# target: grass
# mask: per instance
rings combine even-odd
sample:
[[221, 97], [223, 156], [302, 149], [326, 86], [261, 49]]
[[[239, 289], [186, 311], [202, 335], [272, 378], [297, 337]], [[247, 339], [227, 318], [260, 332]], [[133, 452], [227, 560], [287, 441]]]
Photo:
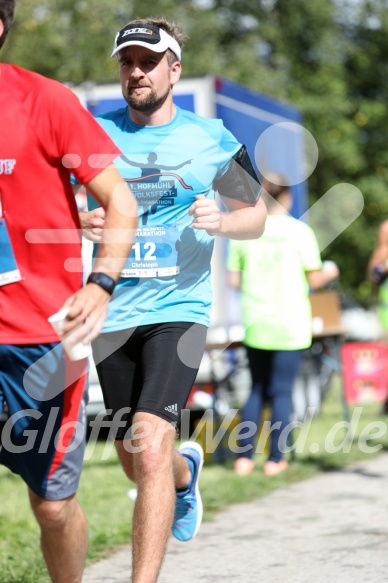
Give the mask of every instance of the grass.
[[[353, 442], [346, 441], [343, 410], [341, 405], [338, 381], [324, 402], [321, 414], [313, 418], [307, 430], [294, 429], [294, 445], [300, 448], [288, 471], [274, 478], [266, 478], [260, 470], [266, 455], [256, 455], [257, 469], [248, 477], [239, 477], [233, 473], [233, 461], [230, 456], [223, 464], [206, 463], [201, 478], [201, 488], [204, 504], [204, 520], [211, 520], [218, 511], [230, 504], [246, 501], [267, 494], [273, 490], [293, 482], [308, 478], [319, 472], [338, 469], [350, 463], [369, 458], [388, 448], [387, 417], [379, 416], [380, 404], [365, 405], [361, 408], [352, 408], [349, 412], [355, 424]], [[87, 516], [90, 532], [88, 562], [104, 557], [113, 549], [130, 542], [133, 502], [127, 495], [131, 487], [119, 465], [112, 444], [101, 441], [89, 444], [79, 491], [79, 500]], [[49, 579], [40, 553], [39, 542], [39, 532], [29, 509], [25, 486], [21, 480], [0, 466], [0, 583], [48, 583]], [[378, 451], [368, 453], [367, 449], [382, 445]], [[220, 445], [227, 446], [228, 434]], [[380, 430], [381, 436], [372, 433]]]

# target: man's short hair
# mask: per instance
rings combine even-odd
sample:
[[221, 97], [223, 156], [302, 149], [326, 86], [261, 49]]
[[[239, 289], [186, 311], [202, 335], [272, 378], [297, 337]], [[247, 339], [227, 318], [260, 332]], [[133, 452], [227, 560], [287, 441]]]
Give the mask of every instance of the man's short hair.
[[0, 0], [0, 19], [3, 23], [4, 27], [4, 31], [0, 39], [0, 48], [2, 47], [7, 37], [9, 31], [11, 27], [13, 21], [15, 6], [15, 0]]

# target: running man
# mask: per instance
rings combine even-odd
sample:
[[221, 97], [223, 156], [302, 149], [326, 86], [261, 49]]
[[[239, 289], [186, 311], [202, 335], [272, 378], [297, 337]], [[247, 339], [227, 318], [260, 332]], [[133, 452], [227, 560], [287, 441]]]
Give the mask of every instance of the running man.
[[[122, 91], [129, 106], [100, 116], [98, 120], [125, 155], [119, 160], [120, 172], [135, 194], [141, 214], [153, 208], [145, 225], [142, 220], [131, 255], [114, 292], [103, 334], [94, 344], [94, 355], [106, 405], [117, 428], [116, 445], [120, 460], [128, 477], [137, 484], [138, 491], [133, 520], [133, 583], [154, 583], [157, 579], [165, 552], [170, 529], [175, 537], [183, 541], [190, 540], [197, 532], [202, 519], [202, 507], [198, 487], [198, 479], [203, 461], [203, 452], [198, 444], [188, 441], [175, 450], [176, 432], [203, 354], [211, 304], [210, 263], [215, 235], [240, 239], [259, 237], [263, 232], [266, 214], [264, 205], [259, 198], [260, 189], [246, 150], [223, 126], [221, 120], [206, 119], [175, 106], [172, 97], [173, 87], [180, 79], [183, 34], [174, 24], [162, 19], [146, 19], [128, 23], [116, 36], [112, 56], [117, 58]], [[104, 215], [101, 209], [91, 209], [87, 215], [82, 215], [82, 225], [95, 240]], [[158, 178], [145, 176], [143, 162], [148, 159], [158, 170]], [[228, 212], [221, 212], [215, 201], [216, 189], [222, 196]], [[131, 136], [136, 136], [136, 148], [132, 144]]]
[[[27, 483], [31, 506], [41, 530], [41, 547], [53, 583], [81, 583], [87, 544], [87, 524], [76, 497], [83, 457], [85, 403], [84, 398], [86, 358], [72, 363], [64, 354], [58, 337], [47, 318], [62, 308], [69, 309], [63, 333], [73, 332], [74, 341], [93, 339], [99, 333], [106, 315], [106, 307], [123, 263], [122, 258], [128, 255], [137, 223], [137, 204], [112, 162], [121, 152], [70, 91], [59, 83], [13, 65], [1, 64], [0, 70], [0, 148], [0, 404], [6, 402], [9, 417], [2, 434], [1, 462]], [[81, 237], [77, 209], [70, 181], [70, 168], [103, 208], [106, 216], [104, 230], [90, 282], [82, 289]], [[0, 48], [4, 43], [13, 21], [15, 0], [0, 0]], [[116, 228], [126, 235], [119, 239], [115, 234]], [[109, 229], [109, 240], [104, 241]]]

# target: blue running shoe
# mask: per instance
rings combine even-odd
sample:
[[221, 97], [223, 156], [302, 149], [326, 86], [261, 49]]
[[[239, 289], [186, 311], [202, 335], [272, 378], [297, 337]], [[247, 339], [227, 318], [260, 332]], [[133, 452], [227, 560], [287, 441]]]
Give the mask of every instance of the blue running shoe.
[[172, 527], [172, 532], [175, 538], [182, 541], [187, 541], [192, 539], [197, 533], [202, 521], [203, 511], [203, 507], [199, 489], [199, 475], [202, 469], [204, 456], [202, 447], [196, 442], [189, 441], [181, 444], [179, 448], [179, 453], [193, 462], [194, 466], [191, 482], [187, 490], [183, 492], [177, 492], [176, 497], [176, 504], [174, 520]]

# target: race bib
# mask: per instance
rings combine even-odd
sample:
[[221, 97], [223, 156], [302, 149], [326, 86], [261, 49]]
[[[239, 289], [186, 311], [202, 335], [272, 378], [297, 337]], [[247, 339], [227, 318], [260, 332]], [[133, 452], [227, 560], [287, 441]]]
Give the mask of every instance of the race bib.
[[177, 249], [179, 237], [179, 232], [176, 227], [156, 226], [146, 226], [138, 229], [135, 241], [132, 248], [131, 254], [124, 268], [121, 273], [121, 277], [130, 278], [135, 277], [139, 278], [162, 277], [166, 277], [173, 276], [179, 273], [178, 258], [178, 253]]
[[0, 222], [0, 286], [2, 286], [22, 280], [21, 279], [21, 275], [16, 262], [8, 232], [5, 219], [1, 217]]

